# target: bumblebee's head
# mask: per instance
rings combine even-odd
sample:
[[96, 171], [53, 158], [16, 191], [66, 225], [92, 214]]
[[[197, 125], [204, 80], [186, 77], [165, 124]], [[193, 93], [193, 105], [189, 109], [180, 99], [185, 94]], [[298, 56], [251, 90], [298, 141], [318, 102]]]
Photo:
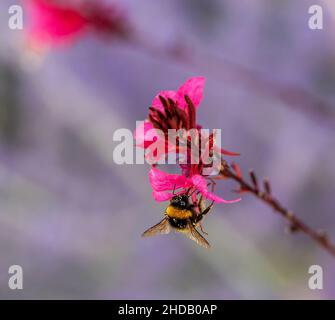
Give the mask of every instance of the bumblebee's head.
[[187, 209], [189, 205], [189, 196], [185, 194], [183, 195], [177, 195], [172, 198], [170, 202], [170, 204], [174, 207], [176, 207], [182, 209]]

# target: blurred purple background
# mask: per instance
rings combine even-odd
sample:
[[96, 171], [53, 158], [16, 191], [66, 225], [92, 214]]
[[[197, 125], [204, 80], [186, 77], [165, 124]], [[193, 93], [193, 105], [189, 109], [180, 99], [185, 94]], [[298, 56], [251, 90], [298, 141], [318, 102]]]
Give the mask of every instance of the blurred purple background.
[[[161, 219], [166, 204], [154, 203], [147, 176], [148, 165], [119, 166], [113, 163], [113, 132], [118, 128], [135, 129], [135, 121], [144, 119], [153, 97], [161, 90], [176, 89], [190, 76], [204, 75], [207, 79], [204, 99], [198, 114], [200, 124], [209, 128], [222, 128], [224, 148], [242, 153], [237, 160], [244, 172], [253, 167], [259, 176], [269, 176], [275, 195], [300, 217], [314, 227], [326, 230], [335, 241], [334, 197], [332, 193], [335, 187], [335, 108], [335, 2], [316, 0], [171, 0], [121, 1], [134, 24], [155, 45], [171, 46], [175, 43], [188, 43], [198, 56], [216, 56], [237, 67], [230, 71], [226, 64], [199, 58], [203, 64], [198, 70], [159, 55], [153, 56], [142, 50], [115, 41], [108, 42], [91, 34], [67, 48], [56, 48], [44, 55], [32, 57], [25, 47], [21, 31], [11, 31], [7, 26], [9, 5], [21, 2], [2, 0], [0, 7], [0, 299], [30, 298], [64, 299], [261, 299], [324, 299], [335, 298], [335, 260], [302, 234], [290, 235], [285, 233], [285, 221], [251, 196], [246, 195], [241, 203], [233, 205], [217, 205], [204, 224], [213, 248], [207, 251], [178, 234], [147, 239], [140, 239], [141, 232]], [[297, 107], [271, 93], [272, 82], [288, 88], [301, 88], [317, 99], [325, 100], [326, 106], [313, 105], [304, 112], [304, 103]], [[319, 3], [324, 8], [324, 30], [313, 31], [308, 28], [308, 6]], [[314, 264], [322, 265], [324, 272], [324, 290], [311, 291], [308, 287], [308, 267]], [[22, 265], [24, 273], [24, 289], [13, 291], [8, 288], [8, 267], [14, 264]], [[238, 65], [258, 74], [267, 84], [256, 91], [257, 80], [243, 81]], [[228, 183], [218, 193], [232, 199], [233, 184]]]

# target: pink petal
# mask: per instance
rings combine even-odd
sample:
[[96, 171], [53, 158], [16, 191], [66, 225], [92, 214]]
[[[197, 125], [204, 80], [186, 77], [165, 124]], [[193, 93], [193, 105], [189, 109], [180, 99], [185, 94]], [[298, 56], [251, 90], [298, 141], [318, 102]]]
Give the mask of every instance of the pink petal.
[[170, 200], [173, 196], [173, 194], [168, 192], [163, 191], [159, 192], [157, 191], [153, 191], [152, 194], [155, 200], [158, 201], [165, 201]]
[[241, 201], [241, 198], [239, 198], [232, 200], [226, 200], [210, 192], [208, 192], [205, 194], [204, 195], [206, 198], [215, 202], [222, 203], [230, 204], [235, 203]]
[[159, 98], [159, 96], [161, 96], [167, 99], [167, 98], [171, 98], [172, 100], [176, 101], [176, 92], [174, 91], [163, 91], [156, 95], [152, 102], [152, 107], [153, 107], [161, 111], [165, 110]]
[[202, 99], [203, 95], [203, 91], [205, 83], [205, 78], [203, 77], [193, 77], [188, 80], [178, 89], [176, 98], [178, 103], [181, 108], [186, 109], [187, 105], [184, 96], [187, 94], [192, 101], [195, 107], [198, 107]]
[[169, 174], [155, 168], [152, 168], [149, 172], [149, 180], [153, 190], [156, 191], [163, 191], [170, 190], [187, 187], [189, 185], [186, 177], [182, 175], [174, 174]]
[[227, 203], [233, 203], [238, 202], [242, 199], [240, 198], [233, 200], [224, 200], [223, 198], [219, 197], [212, 193], [208, 191], [206, 180], [202, 176], [198, 175], [193, 175], [191, 179], [194, 185], [200, 192], [206, 198], [212, 200], [216, 202]]
[[[153, 129], [153, 125], [148, 120], [144, 120], [146, 121], [141, 122], [139, 126], [135, 129], [134, 136], [134, 138], [136, 142], [136, 146], [147, 148], [148, 146], [145, 140], [146, 133], [150, 130]], [[152, 143], [150, 140], [150, 144]]]
[[26, 0], [25, 3], [27, 7], [29, 16], [29, 24], [27, 29], [28, 37], [37, 42], [64, 42], [70, 40], [80, 32], [81, 32], [88, 22], [86, 18], [77, 10], [64, 5], [61, 5], [44, 0]]

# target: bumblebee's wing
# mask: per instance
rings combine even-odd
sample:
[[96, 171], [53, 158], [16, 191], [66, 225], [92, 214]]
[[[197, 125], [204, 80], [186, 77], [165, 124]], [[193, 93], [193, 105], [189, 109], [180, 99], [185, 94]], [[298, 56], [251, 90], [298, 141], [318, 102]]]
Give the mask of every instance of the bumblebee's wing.
[[167, 218], [166, 217], [158, 223], [147, 230], [142, 234], [142, 237], [146, 237], [153, 236], [159, 234], [168, 234], [171, 230], [171, 228]]
[[192, 240], [196, 242], [197, 244], [206, 248], [210, 248], [210, 244], [208, 242], [195, 228], [191, 223], [189, 223], [187, 228], [188, 228], [187, 232], [183, 233]]

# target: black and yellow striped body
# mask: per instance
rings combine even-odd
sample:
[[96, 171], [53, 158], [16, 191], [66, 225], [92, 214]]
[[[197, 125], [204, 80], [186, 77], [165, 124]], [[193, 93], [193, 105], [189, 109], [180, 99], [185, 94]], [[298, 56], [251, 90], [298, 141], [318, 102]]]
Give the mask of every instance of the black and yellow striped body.
[[173, 196], [168, 207], [166, 208], [165, 213], [165, 217], [161, 221], [144, 232], [142, 236], [146, 237], [151, 236], [158, 234], [168, 234], [173, 229], [184, 234], [192, 240], [196, 242], [200, 245], [208, 249], [210, 246], [208, 242], [196, 229], [199, 224], [204, 216], [209, 212], [213, 205], [213, 203], [203, 210], [198, 203], [194, 204], [190, 199], [188, 191], [186, 194], [178, 195]]
[[193, 224], [193, 221], [195, 217], [194, 209], [194, 205], [189, 202], [189, 197], [185, 195], [180, 195], [173, 197], [170, 204], [166, 209], [165, 214], [167, 215], [170, 225], [178, 231], [182, 231], [185, 230], [190, 222]]

